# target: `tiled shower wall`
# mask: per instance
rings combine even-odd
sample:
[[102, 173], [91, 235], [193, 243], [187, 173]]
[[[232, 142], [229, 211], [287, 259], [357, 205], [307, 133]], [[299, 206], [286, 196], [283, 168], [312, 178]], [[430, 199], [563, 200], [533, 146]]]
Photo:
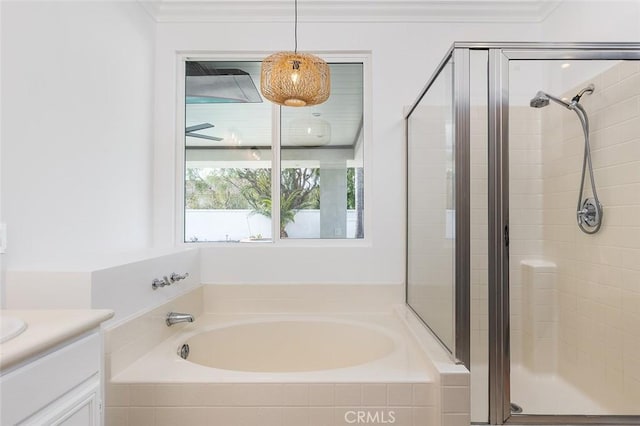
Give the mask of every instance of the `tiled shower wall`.
[[[511, 325], [511, 340], [512, 360], [520, 363], [522, 340], [521, 326], [522, 306], [522, 261], [542, 258], [542, 190], [540, 144], [540, 114], [537, 110], [522, 106], [511, 106], [510, 112], [510, 233], [512, 238], [510, 243]], [[473, 360], [486, 363], [488, 339], [487, 334], [487, 294], [488, 236], [487, 221], [487, 126], [486, 107], [474, 107], [471, 111], [471, 190], [472, 288], [472, 349], [477, 354]]]
[[544, 222], [544, 258], [557, 264], [558, 305], [559, 319], [558, 368], [561, 375], [603, 402], [608, 398], [611, 404], [624, 406], [624, 398], [637, 402], [640, 398], [640, 62], [621, 63], [566, 93], [569, 98], [588, 83], [595, 83], [594, 95], [583, 97], [581, 102], [590, 116], [592, 155], [598, 194], [605, 211], [602, 229], [596, 235], [586, 235], [577, 228], [575, 216], [583, 154], [583, 134], [576, 114], [571, 111], [548, 107], [542, 110], [542, 155]]
[[487, 129], [487, 115], [486, 106], [472, 106], [470, 112], [470, 175], [471, 181], [470, 204], [471, 220], [470, 224], [471, 254], [471, 369], [471, 420], [477, 422], [486, 422], [488, 417], [488, 300], [488, 217], [487, 142], [488, 138]]
[[433, 383], [207, 383], [185, 383], [163, 384], [145, 383], [111, 385], [111, 404], [107, 410], [106, 426], [173, 426], [178, 425], [201, 426], [315, 426], [347, 425], [356, 423], [393, 424], [401, 426], [448, 425], [456, 426], [465, 424], [446, 415], [441, 418], [437, 408], [438, 396]]
[[[471, 212], [471, 308], [471, 338], [472, 368], [486, 366], [488, 362], [488, 224], [488, 182], [487, 175], [488, 171], [487, 158], [487, 114], [486, 107], [472, 107], [470, 112], [471, 126], [470, 132], [471, 140], [470, 154], [471, 160], [470, 176], [471, 180], [470, 208]], [[473, 382], [480, 375], [472, 375]], [[480, 388], [487, 388], [481, 384]]]
[[[510, 291], [512, 364], [523, 364], [528, 354], [523, 354], [523, 315], [527, 301], [523, 299], [523, 262], [549, 261], [554, 265], [553, 280], [557, 288], [554, 299], [558, 320], [556, 324], [553, 370], [545, 372], [559, 374], [619, 413], [640, 399], [640, 201], [640, 64], [625, 62], [584, 83], [595, 83], [597, 92], [581, 99], [591, 118], [591, 139], [598, 192], [605, 209], [604, 225], [598, 235], [588, 236], [580, 232], [574, 222], [583, 152], [582, 130], [575, 113], [556, 106], [540, 109], [514, 105], [510, 107]], [[486, 106], [471, 109], [471, 148], [472, 328], [472, 361], [477, 372], [486, 366], [487, 342], [487, 231]], [[475, 373], [472, 377], [472, 391], [486, 391], [486, 376]], [[570, 98], [584, 85], [580, 85], [564, 94]]]
[[[522, 261], [542, 258], [542, 180], [540, 145], [540, 111], [526, 106], [511, 106], [510, 111], [510, 224], [511, 228], [510, 259], [510, 270], [511, 354], [513, 363], [522, 363]], [[487, 368], [488, 358], [488, 196], [487, 105], [471, 107], [471, 299], [471, 339], [472, 371], [477, 372], [471, 377], [472, 399], [472, 419], [479, 422], [486, 421], [488, 415], [486, 390], [488, 386]]]
[[542, 258], [542, 227], [543, 197], [540, 124], [540, 111], [526, 106], [512, 106], [509, 110], [509, 233], [510, 237], [509, 252], [511, 362], [516, 365], [522, 363], [523, 333], [522, 321], [524, 308], [523, 291], [523, 275], [522, 262]]

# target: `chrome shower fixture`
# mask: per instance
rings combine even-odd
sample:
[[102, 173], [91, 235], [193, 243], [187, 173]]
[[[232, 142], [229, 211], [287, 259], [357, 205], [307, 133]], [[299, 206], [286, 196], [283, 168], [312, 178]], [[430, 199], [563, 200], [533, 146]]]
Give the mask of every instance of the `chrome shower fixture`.
[[189, 277], [189, 273], [187, 272], [183, 274], [177, 274], [179, 273], [172, 272], [168, 278], [165, 274], [161, 280], [157, 278], [153, 280], [152, 285], [152, 289], [155, 290], [162, 287], [169, 286], [177, 282], [185, 279]]
[[591, 94], [594, 92], [595, 88], [594, 84], [589, 84], [588, 86], [584, 88], [577, 94], [572, 98], [572, 103], [578, 103], [583, 95], [586, 94]]
[[594, 84], [590, 84], [582, 89], [572, 98], [571, 103], [542, 91], [538, 91], [534, 97], [530, 101], [530, 106], [534, 108], [540, 108], [545, 107], [549, 105], [549, 101], [552, 100], [560, 105], [572, 110], [576, 109], [579, 102], [581, 98], [584, 94], [591, 94], [594, 92], [595, 88]]
[[[584, 233], [591, 234], [598, 232], [602, 224], [603, 213], [603, 209], [598, 197], [596, 187], [592, 164], [591, 155], [589, 129], [589, 121], [586, 111], [579, 102], [583, 95], [593, 93], [595, 89], [594, 84], [589, 84], [575, 95], [569, 102], [539, 90], [534, 97], [530, 101], [530, 106], [534, 108], [542, 108], [547, 106], [552, 101], [576, 113], [581, 123], [584, 135], [584, 153], [580, 186], [579, 194], [576, 212], [576, 218], [578, 226]], [[584, 183], [587, 165], [588, 166], [590, 181], [593, 197], [583, 199]]]
[[540, 108], [545, 107], [550, 104], [549, 103], [550, 99], [548, 95], [544, 92], [540, 91], [538, 91], [534, 98], [533, 97], [530, 101], [530, 106], [534, 108]]

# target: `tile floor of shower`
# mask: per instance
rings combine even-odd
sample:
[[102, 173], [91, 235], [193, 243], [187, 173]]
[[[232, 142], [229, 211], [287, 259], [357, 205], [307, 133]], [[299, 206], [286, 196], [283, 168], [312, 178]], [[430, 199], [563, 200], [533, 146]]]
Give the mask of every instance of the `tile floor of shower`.
[[[624, 407], [615, 408], [615, 399], [611, 398], [605, 403], [603, 399], [592, 396], [560, 376], [553, 374], [540, 375], [529, 371], [521, 365], [513, 365], [511, 369], [511, 401], [523, 409], [523, 414], [548, 415], [596, 415], [619, 414], [623, 411]], [[482, 398], [472, 398], [472, 419], [481, 422], [481, 416], [473, 416], [475, 414], [486, 412], [486, 400]], [[488, 379], [479, 379], [472, 377], [471, 388], [472, 395], [476, 395], [480, 392], [486, 393], [488, 386]], [[486, 378], [488, 373], [486, 364], [480, 365], [472, 365], [472, 370], [474, 375]]]

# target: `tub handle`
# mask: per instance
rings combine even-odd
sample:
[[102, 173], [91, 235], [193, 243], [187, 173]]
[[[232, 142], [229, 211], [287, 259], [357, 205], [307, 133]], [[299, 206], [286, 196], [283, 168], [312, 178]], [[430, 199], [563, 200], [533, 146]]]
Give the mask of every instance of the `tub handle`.
[[184, 344], [179, 347], [177, 352], [178, 354], [181, 358], [186, 360], [187, 359], [189, 355], [190, 349], [188, 344]]
[[169, 278], [172, 283], [182, 280], [187, 279], [185, 278], [189, 277], [189, 273], [187, 272], [183, 274], [178, 274], [180, 273], [173, 272], [172, 274], [171, 272], [170, 278]]
[[180, 274], [173, 271], [168, 278], [165, 274], [161, 280], [157, 278], [153, 280], [152, 285], [152, 289], [155, 290], [162, 287], [172, 285], [172, 284], [185, 279], [189, 277], [189, 273], [185, 272], [184, 274]]
[[152, 285], [152, 289], [155, 290], [161, 287], [168, 286], [172, 284], [167, 276], [164, 276], [162, 280], [157, 278], [153, 280]]

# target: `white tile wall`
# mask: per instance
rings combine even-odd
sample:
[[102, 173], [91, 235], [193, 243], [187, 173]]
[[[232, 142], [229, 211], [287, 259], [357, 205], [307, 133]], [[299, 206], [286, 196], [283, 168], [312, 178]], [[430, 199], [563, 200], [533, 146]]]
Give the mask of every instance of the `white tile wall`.
[[[245, 426], [272, 425], [276, 426], [347, 425], [358, 416], [367, 416], [371, 419], [385, 420], [399, 426], [417, 426], [458, 425], [464, 413], [455, 413], [457, 404], [452, 404], [453, 411], [445, 413], [442, 420], [438, 418], [437, 399], [434, 384], [420, 383], [386, 384], [382, 383], [352, 384], [257, 384], [168, 384], [158, 385], [148, 384], [112, 385], [108, 388], [106, 424], [117, 426], [150, 426], [182, 424], [216, 426], [241, 425]], [[468, 400], [468, 387], [450, 387], [451, 397]], [[335, 395], [335, 399], [325, 397], [323, 406], [313, 406], [307, 395]]]
[[[510, 256], [511, 357], [513, 362], [520, 363], [522, 359], [522, 274], [520, 262], [526, 259], [538, 259], [542, 257], [542, 171], [540, 151], [540, 114], [538, 110], [520, 106], [510, 106], [510, 149], [509, 153], [510, 169]], [[473, 392], [473, 421], [486, 422], [488, 418], [488, 375], [488, 221], [487, 106], [471, 107], [471, 296], [471, 352], [472, 370], [477, 372], [471, 376]]]
[[470, 196], [471, 220], [470, 226], [471, 244], [471, 368], [473, 372], [471, 378], [472, 404], [471, 408], [472, 420], [478, 422], [486, 422], [488, 418], [488, 301], [488, 184], [487, 145], [488, 135], [486, 106], [473, 106], [470, 111], [470, 135], [471, 139], [470, 164], [471, 191]]
[[[438, 420], [432, 424], [447, 426], [469, 425], [471, 421], [471, 407], [470, 400], [471, 378], [470, 372], [463, 366], [452, 362], [450, 355], [423, 325], [414, 313], [403, 307], [399, 312], [401, 318], [405, 323], [422, 349], [427, 355], [432, 372], [435, 378], [435, 386], [428, 388], [414, 384], [413, 393], [413, 399], [422, 398], [425, 392], [428, 394], [423, 397], [429, 400], [433, 400], [435, 404], [434, 410], [429, 410], [429, 416], [434, 416]], [[410, 397], [406, 388], [396, 387], [401, 385], [389, 386], [389, 403], [396, 402], [400, 404], [405, 403]]]
[[[387, 386], [380, 384], [372, 384], [363, 386], [362, 391], [362, 406], [383, 406], [387, 405]], [[432, 386], [426, 385], [425, 386], [430, 388]], [[421, 402], [419, 401], [413, 401], [412, 404], [416, 402]], [[421, 403], [416, 405], [422, 405]]]
[[521, 262], [523, 292], [522, 296], [523, 314], [523, 349], [522, 364], [532, 372], [540, 374], [554, 374], [557, 369], [558, 294], [556, 279], [556, 265], [552, 262], [527, 260]]
[[[623, 62], [590, 80], [597, 87], [593, 95], [583, 97], [581, 102], [590, 116], [592, 155], [598, 194], [604, 207], [604, 219], [601, 231], [592, 237], [581, 233], [575, 224], [575, 212], [582, 159], [583, 140], [578, 119], [573, 112], [549, 108], [543, 109], [542, 132], [544, 225], [544, 256], [558, 264], [557, 275], [559, 318], [558, 366], [560, 374], [591, 395], [606, 395], [602, 400], [617, 400], [618, 409], [624, 409], [624, 400], [628, 401], [627, 411], [639, 414], [640, 388], [640, 239], [640, 94], [640, 63], [636, 62]], [[571, 95], [580, 88], [576, 88], [565, 93]]]
[[544, 228], [542, 224], [543, 213], [542, 196], [543, 190], [540, 124], [541, 126], [540, 110], [524, 106], [511, 106], [509, 112], [509, 138], [510, 143], [509, 156], [510, 185], [509, 190], [510, 276], [510, 293], [511, 363], [522, 364], [523, 356], [523, 280], [522, 262], [542, 258], [542, 241]]

